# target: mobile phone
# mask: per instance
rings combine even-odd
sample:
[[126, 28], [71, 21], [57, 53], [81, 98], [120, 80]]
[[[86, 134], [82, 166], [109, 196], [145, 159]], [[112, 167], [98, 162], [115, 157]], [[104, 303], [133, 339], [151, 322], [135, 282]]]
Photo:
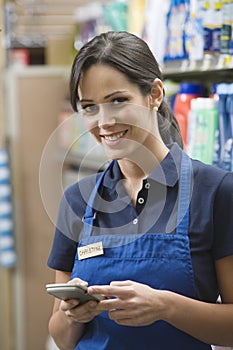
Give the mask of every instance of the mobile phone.
[[105, 299], [105, 297], [101, 295], [97, 294], [90, 295], [87, 291], [87, 287], [83, 285], [75, 283], [76, 284], [60, 283], [57, 283], [53, 284], [47, 284], [46, 287], [47, 293], [56, 297], [57, 298], [64, 300], [74, 299], [78, 299], [80, 301], [80, 305], [86, 303], [86, 302], [91, 300], [98, 301]]

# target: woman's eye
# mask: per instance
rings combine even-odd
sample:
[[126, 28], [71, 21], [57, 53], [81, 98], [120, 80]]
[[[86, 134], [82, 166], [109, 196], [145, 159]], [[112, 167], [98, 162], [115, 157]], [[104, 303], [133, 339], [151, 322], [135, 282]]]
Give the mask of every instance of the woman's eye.
[[87, 105], [82, 107], [82, 110], [87, 114], [94, 114], [98, 112], [98, 106], [93, 104], [91, 105]]
[[118, 97], [120, 98], [115, 98], [112, 100], [112, 104], [115, 105], [119, 105], [127, 101], [127, 98], [125, 97]]

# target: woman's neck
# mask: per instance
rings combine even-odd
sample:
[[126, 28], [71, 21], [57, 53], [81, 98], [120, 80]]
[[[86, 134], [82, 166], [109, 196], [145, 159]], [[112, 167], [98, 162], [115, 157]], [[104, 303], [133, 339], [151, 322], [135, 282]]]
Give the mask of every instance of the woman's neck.
[[136, 155], [131, 155], [127, 158], [122, 159], [118, 160], [119, 165], [124, 178], [128, 180], [132, 183], [136, 181], [136, 182], [145, 178], [159, 165], [166, 156], [170, 150], [163, 144], [157, 149], [156, 153], [149, 150], [144, 147], [137, 149]]

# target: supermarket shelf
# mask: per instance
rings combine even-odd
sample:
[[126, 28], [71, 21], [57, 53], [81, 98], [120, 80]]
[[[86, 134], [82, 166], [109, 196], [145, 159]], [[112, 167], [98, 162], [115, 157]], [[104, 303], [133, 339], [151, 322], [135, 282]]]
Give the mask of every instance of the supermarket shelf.
[[[43, 0], [45, 1], [37, 0], [32, 1], [30, 0], [15, 0], [14, 2], [8, 3], [5, 6], [4, 11], [6, 20], [5, 23], [6, 30], [5, 31], [6, 38], [5, 43], [6, 48], [19, 47], [41, 47], [45, 46], [46, 40], [70, 37], [72, 35], [76, 21], [75, 15], [82, 7], [95, 2], [95, 0], [68, 0], [64, 1], [60, 0]], [[110, 0], [101, 0], [102, 3], [106, 3]]]
[[206, 55], [203, 60], [194, 61], [184, 60], [179, 60], [165, 63], [162, 69], [163, 74], [165, 78], [175, 79], [173, 80], [179, 81], [190, 78], [193, 80], [198, 80], [203, 79], [210, 81], [220, 81], [224, 79], [224, 81], [232, 81], [233, 77], [233, 58], [229, 56], [221, 56], [216, 57], [212, 55]]

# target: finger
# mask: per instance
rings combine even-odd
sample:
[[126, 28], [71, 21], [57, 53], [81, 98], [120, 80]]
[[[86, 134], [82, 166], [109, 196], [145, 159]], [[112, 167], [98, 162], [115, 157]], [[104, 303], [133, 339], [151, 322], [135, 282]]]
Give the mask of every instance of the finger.
[[74, 278], [68, 282], [68, 284], [72, 284], [75, 283], [80, 284], [86, 286], [88, 286], [88, 282], [85, 281], [79, 278]]
[[106, 299], [102, 301], [99, 302], [97, 306], [98, 310], [107, 311], [115, 309], [120, 309], [124, 307], [124, 303], [120, 299], [116, 298], [111, 298], [113, 299]]
[[71, 299], [66, 301], [62, 300], [62, 302], [61, 300], [60, 307], [62, 311], [70, 310], [77, 307], [80, 303], [81, 302], [77, 299]]
[[123, 319], [115, 320], [116, 323], [120, 325], [129, 326], [133, 327], [140, 326], [140, 325], [136, 323], [133, 319], [129, 318], [125, 318]]
[[115, 286], [115, 287], [107, 285], [103, 285], [101, 286], [94, 286], [88, 287], [88, 293], [91, 294], [99, 294], [103, 295], [107, 297], [124, 297], [126, 293], [126, 291], [121, 288], [123, 287], [119, 286]]
[[117, 309], [113, 309], [109, 311], [109, 315], [110, 313], [112, 318], [113, 316], [114, 318], [115, 319], [129, 318], [129, 310], [127, 309], [128, 310], [124, 309], [116, 308]]
[[129, 286], [133, 284], [133, 281], [129, 280], [126, 280], [122, 281], [112, 281], [110, 284], [110, 286]]
[[75, 321], [83, 323], [91, 321], [94, 317], [100, 313], [100, 312], [101, 311], [97, 310], [97, 306], [98, 302], [92, 301], [91, 301], [84, 304], [77, 307], [79, 308], [67, 310], [65, 312], [66, 316]]
[[110, 310], [109, 313], [109, 318], [117, 322], [123, 322], [121, 321], [128, 319], [126, 320], [131, 320], [131, 324], [132, 322], [132, 318], [129, 318], [128, 310], [116, 309], [112, 310]]

